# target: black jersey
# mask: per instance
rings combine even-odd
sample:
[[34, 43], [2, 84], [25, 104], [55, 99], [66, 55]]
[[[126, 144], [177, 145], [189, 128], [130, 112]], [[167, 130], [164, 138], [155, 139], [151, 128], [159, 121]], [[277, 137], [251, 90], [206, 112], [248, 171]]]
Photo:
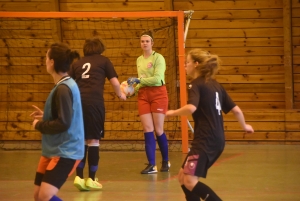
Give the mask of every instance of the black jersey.
[[226, 115], [233, 107], [237, 106], [235, 104], [225, 90], [216, 80], [212, 79], [205, 82], [205, 80], [203, 77], [199, 77], [193, 80], [189, 86], [188, 95], [188, 104], [194, 105], [197, 109], [192, 115], [195, 123], [194, 128], [194, 138], [192, 143], [192, 147], [193, 151], [197, 152], [203, 149], [207, 154], [209, 158], [214, 157], [224, 150], [225, 143], [224, 128], [223, 123], [222, 110]]
[[72, 78], [76, 81], [80, 90], [82, 102], [89, 103], [94, 103], [96, 102], [104, 104], [103, 94], [105, 81], [106, 77], [109, 81], [111, 78], [118, 77], [113, 65], [110, 60], [106, 57], [99, 54], [94, 54], [92, 55], [86, 56], [81, 59], [73, 64], [69, 73]]

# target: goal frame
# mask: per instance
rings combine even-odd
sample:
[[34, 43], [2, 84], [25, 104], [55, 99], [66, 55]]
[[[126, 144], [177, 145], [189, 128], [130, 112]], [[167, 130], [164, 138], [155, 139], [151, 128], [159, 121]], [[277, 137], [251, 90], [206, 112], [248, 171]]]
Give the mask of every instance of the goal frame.
[[[149, 12], [144, 12], [0, 12], [0, 18], [96, 18], [94, 17], [101, 18], [125, 18], [162, 17], [172, 17], [177, 18], [177, 25], [178, 47], [179, 72], [180, 100], [180, 105], [181, 107], [185, 105], [187, 101], [186, 82], [186, 75], [184, 67], [185, 57], [185, 46], [184, 21], [185, 11], [153, 11]], [[182, 153], [188, 153], [188, 127], [187, 116], [180, 116], [181, 120], [182, 148]], [[176, 109], [175, 107], [171, 109]]]

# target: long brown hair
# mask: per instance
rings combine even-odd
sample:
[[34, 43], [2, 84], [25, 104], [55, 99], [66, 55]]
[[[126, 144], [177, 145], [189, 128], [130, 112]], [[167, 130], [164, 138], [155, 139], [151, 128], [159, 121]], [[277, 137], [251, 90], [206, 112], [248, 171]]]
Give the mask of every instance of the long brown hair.
[[190, 57], [194, 62], [198, 62], [199, 63], [197, 67], [195, 68], [198, 70], [199, 76], [204, 77], [206, 81], [207, 80], [213, 78], [214, 78], [218, 71], [220, 66], [220, 60], [218, 56], [210, 54], [208, 51], [200, 49], [194, 49], [190, 51], [189, 51], [188, 55], [190, 55]]

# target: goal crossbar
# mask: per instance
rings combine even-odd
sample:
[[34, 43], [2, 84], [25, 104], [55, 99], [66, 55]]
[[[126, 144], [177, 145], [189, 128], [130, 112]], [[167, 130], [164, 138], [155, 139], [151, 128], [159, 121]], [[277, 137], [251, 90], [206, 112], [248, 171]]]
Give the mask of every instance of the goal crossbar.
[[91, 18], [96, 17], [101, 18], [105, 18], [112, 17], [110, 18], [127, 17], [129, 18], [134, 17], [139, 17], [137, 18], [146, 17], [174, 17], [183, 18], [184, 16], [184, 11], [152, 11], [150, 12], [0, 12], [0, 17], [16, 17], [37, 18]]

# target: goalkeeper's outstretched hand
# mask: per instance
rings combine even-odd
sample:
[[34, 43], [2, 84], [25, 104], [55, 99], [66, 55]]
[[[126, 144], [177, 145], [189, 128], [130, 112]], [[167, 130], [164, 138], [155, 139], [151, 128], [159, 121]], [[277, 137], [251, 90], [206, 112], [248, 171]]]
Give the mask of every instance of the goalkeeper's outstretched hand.
[[128, 78], [127, 82], [129, 84], [127, 85], [139, 84], [140, 83], [140, 79], [139, 78], [132, 77]]

